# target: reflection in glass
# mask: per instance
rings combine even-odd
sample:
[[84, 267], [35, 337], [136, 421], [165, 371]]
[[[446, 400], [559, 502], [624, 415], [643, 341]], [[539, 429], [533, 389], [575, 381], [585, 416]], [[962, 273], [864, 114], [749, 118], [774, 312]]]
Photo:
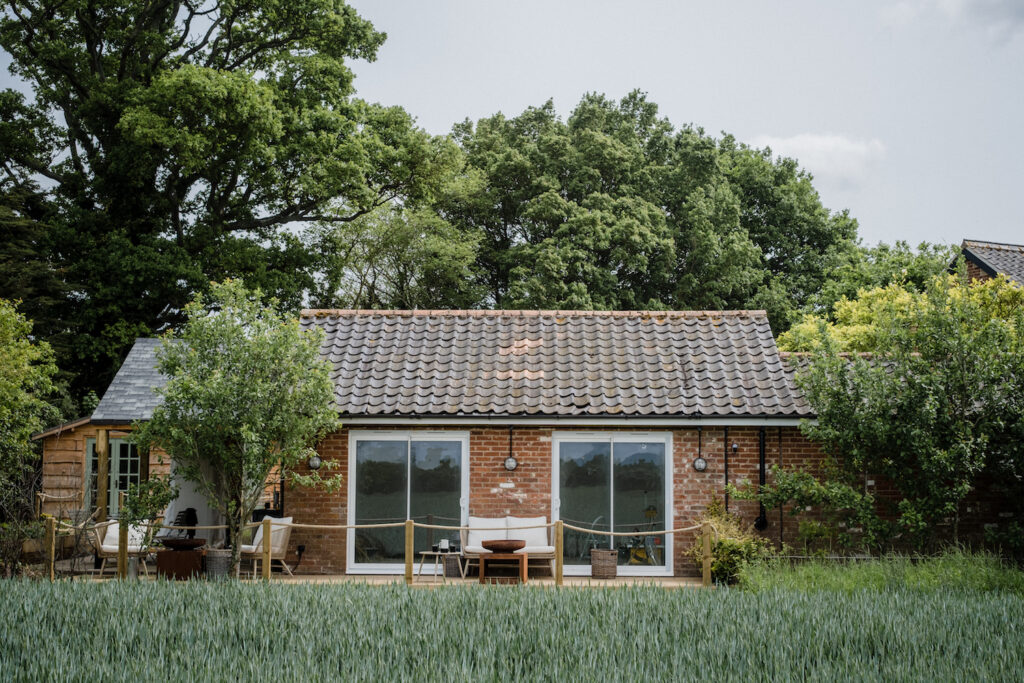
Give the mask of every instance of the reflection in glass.
[[[561, 442], [559, 450], [560, 518], [566, 522], [584, 528], [606, 531], [610, 529], [610, 444], [606, 442]], [[590, 548], [610, 548], [608, 537], [567, 530], [564, 534], [565, 564], [590, 564]]]
[[[410, 519], [421, 523], [456, 526], [461, 523], [461, 441], [411, 441]], [[417, 528], [414, 537], [414, 548], [416, 553], [429, 549], [442, 538], [452, 538], [452, 534], [439, 530]]]
[[[408, 441], [386, 441], [358, 440], [356, 445], [355, 490], [355, 524], [373, 524], [405, 521], [408, 510], [407, 503]], [[404, 557], [404, 529], [397, 527], [378, 529], [356, 529], [354, 535], [355, 561], [361, 563], [388, 562], [402, 562]]]
[[615, 536], [615, 546], [619, 551], [619, 564], [655, 566], [664, 566], [664, 536], [647, 534], [643, 532], [666, 529], [665, 506], [665, 442], [622, 443], [617, 441], [614, 445], [613, 489], [614, 526], [616, 531], [636, 532], [635, 536]]

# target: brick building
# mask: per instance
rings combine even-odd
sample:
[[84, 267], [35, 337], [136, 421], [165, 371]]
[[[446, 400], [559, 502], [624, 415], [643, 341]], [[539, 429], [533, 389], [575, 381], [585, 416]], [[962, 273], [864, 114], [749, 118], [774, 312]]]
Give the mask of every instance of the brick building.
[[984, 280], [992, 278], [1000, 273], [1019, 284], [1024, 284], [1024, 245], [1020, 245], [970, 240], [964, 240], [961, 245], [961, 250], [966, 263], [968, 277], [973, 280]]
[[[544, 516], [591, 529], [636, 532], [613, 541], [592, 534], [565, 533], [566, 573], [587, 573], [590, 547], [617, 547], [621, 574], [678, 575], [694, 571], [684, 552], [693, 535], [651, 536], [644, 532], [692, 525], [713, 500], [725, 500], [725, 482], [756, 484], [773, 464], [819, 469], [821, 453], [798, 432], [799, 421], [813, 417], [776, 347], [764, 311], [636, 312], [518, 311], [305, 311], [301, 323], [325, 331], [322, 355], [331, 364], [341, 428], [317, 446], [321, 456], [345, 476], [345, 486], [336, 493], [289, 487], [267, 501], [300, 524], [369, 524], [411, 519], [458, 526], [472, 516]], [[148, 418], [156, 404], [155, 341], [139, 339], [91, 418], [39, 434], [44, 442], [44, 491], [56, 500], [76, 496], [83, 507], [106, 505], [105, 513], [114, 513], [116, 494], [154, 465], [141, 462], [123, 436], [133, 420]], [[303, 545], [300, 572], [400, 573], [403, 548], [401, 528], [327, 531], [296, 528], [291, 535], [290, 563]], [[797, 524], [779, 511], [762, 511], [756, 503], [731, 501], [728, 505], [774, 540], [794, 538]], [[416, 549], [424, 549], [448, 533], [417, 530]]]

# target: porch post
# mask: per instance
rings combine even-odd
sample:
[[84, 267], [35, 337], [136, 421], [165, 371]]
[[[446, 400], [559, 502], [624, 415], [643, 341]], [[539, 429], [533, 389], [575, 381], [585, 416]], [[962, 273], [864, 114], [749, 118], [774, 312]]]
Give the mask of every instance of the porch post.
[[128, 527], [123, 518], [118, 522], [119, 526], [118, 546], [117, 575], [119, 579], [125, 579], [127, 576], [127, 556], [128, 534]]
[[413, 580], [414, 522], [410, 518], [405, 523], [405, 583], [412, 586]]
[[56, 551], [55, 547], [56, 535], [56, 518], [52, 516], [47, 516], [46, 521], [46, 530], [45, 534], [46, 554], [48, 562], [48, 569], [49, 579], [52, 583], [55, 578], [55, 557]]
[[271, 577], [271, 553], [272, 549], [271, 520], [269, 515], [262, 520], [263, 529], [262, 540], [262, 578], [269, 581]]
[[98, 509], [97, 522], [106, 521], [108, 509], [107, 501], [108, 497], [109, 463], [109, 435], [107, 429], [99, 429], [97, 433], [95, 447], [97, 458], [97, 498], [95, 502]]
[[555, 582], [556, 586], [563, 586], [564, 551], [564, 522], [560, 519], [555, 521]]

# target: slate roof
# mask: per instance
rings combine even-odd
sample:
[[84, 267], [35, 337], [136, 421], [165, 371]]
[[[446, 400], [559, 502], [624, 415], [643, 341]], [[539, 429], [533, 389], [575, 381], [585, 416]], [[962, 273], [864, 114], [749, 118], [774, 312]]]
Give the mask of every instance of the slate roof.
[[322, 328], [326, 334], [321, 354], [332, 363], [336, 405], [343, 418], [347, 416], [507, 416], [608, 417], [645, 416], [678, 417], [804, 417], [812, 414], [780, 358], [764, 311], [632, 312], [540, 311], [413, 311], [329, 310], [302, 312], [302, 326]]
[[964, 240], [961, 247], [966, 259], [974, 262], [991, 276], [1001, 273], [1020, 284], [1024, 284], [1024, 245], [1007, 244], [972, 240]]
[[125, 424], [150, 418], [154, 409], [159, 403], [159, 398], [153, 389], [164, 386], [165, 378], [156, 370], [156, 350], [160, 344], [160, 340], [155, 338], [138, 338], [100, 401], [92, 416], [93, 423], [112, 424]]

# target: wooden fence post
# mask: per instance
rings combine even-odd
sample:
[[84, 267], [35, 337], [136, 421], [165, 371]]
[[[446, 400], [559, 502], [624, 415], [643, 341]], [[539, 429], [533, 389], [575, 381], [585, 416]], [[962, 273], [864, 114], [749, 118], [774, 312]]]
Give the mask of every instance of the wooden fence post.
[[117, 574], [119, 579], [125, 579], [127, 576], [127, 567], [128, 561], [127, 557], [128, 535], [128, 525], [123, 519], [118, 521], [119, 526], [118, 545]]
[[271, 519], [269, 516], [262, 520], [263, 529], [262, 542], [262, 578], [269, 581], [271, 577], [271, 560], [272, 542]]
[[52, 583], [55, 579], [55, 550], [56, 528], [56, 518], [52, 516], [47, 516], [46, 521], [45, 539], [49, 579]]
[[405, 521], [405, 583], [411, 586], [413, 582], [414, 524], [413, 520], [409, 519]]
[[564, 522], [561, 520], [556, 520], [555, 525], [555, 537], [554, 541], [555, 547], [555, 582], [556, 586], [563, 586], [564, 552]]
[[711, 541], [711, 524], [705, 520], [702, 524], [702, 583], [704, 587], [711, 587], [712, 546]]

